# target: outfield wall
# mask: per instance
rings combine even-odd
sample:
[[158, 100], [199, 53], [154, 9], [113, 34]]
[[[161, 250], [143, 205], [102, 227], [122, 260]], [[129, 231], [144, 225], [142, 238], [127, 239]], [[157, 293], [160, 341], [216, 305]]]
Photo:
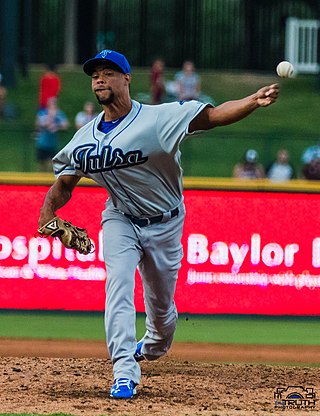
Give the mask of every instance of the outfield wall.
[[[184, 195], [187, 212], [183, 238], [184, 257], [177, 285], [176, 301], [179, 312], [218, 314], [320, 315], [320, 217], [317, 213], [320, 205], [320, 194], [316, 182], [294, 181], [284, 184], [272, 184], [268, 181], [241, 181], [232, 179], [186, 178]], [[54, 178], [50, 175], [2, 173], [0, 177], [0, 210], [1, 214], [0, 237], [0, 309], [83, 310], [102, 311], [104, 307], [106, 274], [102, 254], [102, 241], [100, 219], [107, 195], [104, 190], [95, 186], [91, 181], [83, 180], [75, 190], [72, 200], [59, 211], [60, 216], [78, 225], [86, 228], [95, 245], [95, 251], [86, 256], [64, 248], [58, 239], [40, 238], [36, 236], [38, 213], [45, 195]], [[138, 313], [144, 310], [141, 281], [137, 271], [136, 278], [136, 306]]]

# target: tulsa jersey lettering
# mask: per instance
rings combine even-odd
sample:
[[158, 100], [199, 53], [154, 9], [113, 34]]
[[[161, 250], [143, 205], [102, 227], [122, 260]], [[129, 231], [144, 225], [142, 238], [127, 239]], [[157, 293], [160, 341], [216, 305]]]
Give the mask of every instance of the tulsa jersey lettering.
[[98, 147], [94, 144], [85, 144], [76, 148], [73, 152], [73, 158], [75, 162], [75, 169], [79, 170], [85, 174], [103, 172], [115, 169], [125, 168], [143, 163], [147, 161], [149, 157], [143, 157], [140, 150], [124, 152], [121, 148], [112, 149], [112, 146], [108, 145], [102, 147], [100, 154], [94, 154], [94, 150]]
[[182, 170], [180, 164], [180, 156], [179, 145], [188, 135], [188, 127], [192, 119], [207, 105], [197, 101], [175, 102], [154, 106], [141, 104], [132, 100], [132, 108], [128, 115], [122, 120], [120, 124], [107, 134], [100, 131], [97, 127], [104, 113], [100, 113], [97, 118], [78, 130], [71, 141], [54, 157], [53, 162], [56, 176], [65, 175], [76, 175], [90, 178], [109, 192], [108, 204], [112, 204], [121, 211], [135, 216], [152, 215], [167, 211], [179, 205], [182, 200]]

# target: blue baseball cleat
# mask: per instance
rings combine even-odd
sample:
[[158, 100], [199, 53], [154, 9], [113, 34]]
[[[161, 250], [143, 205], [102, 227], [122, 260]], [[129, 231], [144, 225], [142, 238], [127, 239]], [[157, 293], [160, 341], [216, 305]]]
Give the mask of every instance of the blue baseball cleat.
[[127, 378], [117, 378], [119, 379], [115, 379], [113, 386], [111, 388], [110, 393], [110, 397], [117, 399], [130, 399], [132, 398], [137, 394], [136, 389], [137, 384], [135, 383], [131, 380]]
[[134, 358], [137, 362], [142, 361], [146, 359], [144, 355], [141, 350], [142, 350], [143, 344], [144, 346], [143, 340], [140, 340], [137, 344], [136, 350], [134, 354]]

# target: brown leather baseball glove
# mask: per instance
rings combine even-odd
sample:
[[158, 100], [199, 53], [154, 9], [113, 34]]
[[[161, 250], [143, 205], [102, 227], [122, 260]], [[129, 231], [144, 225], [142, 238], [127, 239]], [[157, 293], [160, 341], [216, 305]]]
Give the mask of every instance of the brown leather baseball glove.
[[74, 249], [83, 254], [87, 255], [93, 251], [93, 245], [85, 229], [75, 226], [69, 222], [66, 221], [57, 216], [38, 229], [38, 232], [41, 237], [46, 237], [50, 236], [59, 238], [64, 246], [68, 248]]

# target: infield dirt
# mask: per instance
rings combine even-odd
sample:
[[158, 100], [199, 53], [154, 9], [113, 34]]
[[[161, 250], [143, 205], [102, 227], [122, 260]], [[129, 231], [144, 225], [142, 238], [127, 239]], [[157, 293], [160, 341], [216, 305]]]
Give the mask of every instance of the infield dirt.
[[[103, 342], [0, 339], [0, 413], [36, 413], [40, 414], [61, 413], [89, 416], [107, 415], [136, 416], [140, 415], [187, 416], [203, 415], [208, 416], [239, 416], [279, 414], [284, 411], [288, 415], [304, 415], [308, 412], [320, 415], [320, 404], [317, 399], [320, 394], [320, 382], [319, 369], [312, 366], [320, 361], [320, 347], [277, 346], [204, 344], [174, 344], [168, 356], [156, 362], [141, 362], [142, 380], [138, 390], [138, 397], [132, 400], [118, 401], [109, 398], [109, 389], [112, 383], [112, 368]], [[275, 408], [275, 394], [278, 388], [291, 389], [292, 386], [306, 398], [306, 388], [313, 393], [313, 399], [301, 400], [294, 399], [288, 409]], [[298, 405], [310, 407], [298, 410]]]

